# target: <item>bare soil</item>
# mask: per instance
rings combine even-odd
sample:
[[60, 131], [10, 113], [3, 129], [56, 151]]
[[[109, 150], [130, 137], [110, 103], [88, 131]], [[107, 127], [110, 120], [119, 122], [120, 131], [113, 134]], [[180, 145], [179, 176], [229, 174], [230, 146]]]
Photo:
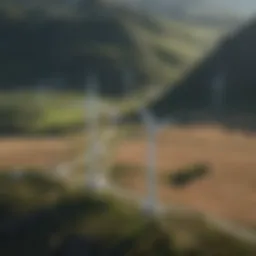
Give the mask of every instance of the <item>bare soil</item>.
[[[256, 225], [256, 136], [252, 134], [248, 135], [238, 132], [232, 132], [213, 126], [192, 126], [188, 128], [183, 128], [179, 127], [166, 129], [159, 134], [157, 145], [158, 195], [162, 202], [180, 204], [220, 217], [234, 220], [249, 225]], [[146, 150], [147, 142], [145, 137], [132, 139], [123, 142], [120, 146], [116, 158], [116, 162], [120, 165], [129, 165], [133, 166], [133, 170], [131, 176], [127, 171], [120, 180], [123, 185], [135, 191], [139, 191], [144, 194], [147, 187], [145, 181], [145, 172], [141, 171], [141, 167], [146, 167]], [[183, 188], [172, 188], [164, 176], [179, 169], [196, 163], [204, 163], [209, 164], [210, 170], [209, 174], [195, 181]], [[138, 166], [138, 171], [134, 172], [134, 166]]]
[[74, 153], [72, 141], [70, 138], [0, 138], [0, 169], [2, 170], [12, 168], [19, 168], [34, 167], [46, 169], [47, 168], [56, 166], [58, 163], [69, 160]]
[[[256, 226], [256, 136], [252, 134], [243, 134], [239, 132], [232, 132], [213, 126], [193, 126], [188, 128], [177, 127], [167, 128], [159, 133], [157, 141], [157, 155], [158, 195], [162, 202], [180, 204], [217, 216], [238, 221], [247, 224]], [[39, 166], [45, 168], [54, 167], [59, 163], [71, 159], [75, 156], [74, 138], [29, 139], [25, 138], [1, 138], [0, 143], [0, 169], [15, 167]], [[145, 175], [147, 144], [146, 136], [141, 135], [136, 137], [131, 137], [121, 142], [117, 150], [115, 162], [120, 165], [132, 166], [132, 171], [124, 173], [119, 178], [119, 182], [124, 186], [134, 191], [144, 194], [147, 190]], [[183, 188], [173, 188], [167, 183], [166, 176], [179, 168], [200, 162], [210, 164], [210, 173]], [[134, 166], [138, 166], [138, 171], [134, 170]]]

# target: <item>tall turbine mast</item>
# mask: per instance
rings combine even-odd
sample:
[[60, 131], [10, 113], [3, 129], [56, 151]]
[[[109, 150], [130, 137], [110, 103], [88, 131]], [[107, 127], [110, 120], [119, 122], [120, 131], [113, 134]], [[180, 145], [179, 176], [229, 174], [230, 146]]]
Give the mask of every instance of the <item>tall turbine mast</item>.
[[156, 164], [156, 143], [157, 145], [156, 139], [157, 129], [155, 121], [152, 114], [145, 108], [142, 108], [140, 112], [144, 123], [146, 127], [147, 133], [148, 148], [146, 160], [147, 162], [147, 183], [148, 193], [144, 207], [144, 209], [146, 213], [151, 215], [155, 212], [157, 205], [157, 185]]
[[223, 70], [218, 70], [214, 77], [212, 81], [211, 90], [211, 102], [212, 108], [215, 114], [219, 116], [220, 116], [223, 110], [225, 97], [226, 89], [226, 78]]
[[99, 126], [98, 122], [99, 116], [99, 109], [98, 88], [99, 82], [96, 74], [92, 73], [86, 77], [85, 86], [85, 91], [86, 95], [85, 96], [86, 100], [85, 105], [85, 117], [88, 121], [87, 125], [89, 129], [89, 137], [92, 141], [88, 142], [93, 144], [88, 145], [89, 149], [90, 159], [90, 163], [86, 170], [87, 176], [86, 182], [88, 187], [94, 189], [96, 188], [97, 184], [96, 178], [98, 170], [97, 161], [98, 161], [97, 157], [99, 148], [99, 140], [98, 142], [99, 134]]
[[[143, 202], [143, 210], [145, 210], [146, 214], [153, 215], [157, 206], [157, 191], [156, 186], [157, 182], [156, 173], [156, 135], [157, 131], [155, 121], [153, 116], [145, 107], [141, 107], [140, 113], [142, 120], [146, 127], [147, 133], [147, 139], [148, 143], [147, 150], [148, 148], [146, 161], [147, 165], [146, 173], [147, 189], [147, 195], [146, 202]], [[132, 87], [135, 83], [134, 78], [127, 67], [123, 72], [123, 78], [125, 89], [128, 95], [132, 95], [131, 92]]]

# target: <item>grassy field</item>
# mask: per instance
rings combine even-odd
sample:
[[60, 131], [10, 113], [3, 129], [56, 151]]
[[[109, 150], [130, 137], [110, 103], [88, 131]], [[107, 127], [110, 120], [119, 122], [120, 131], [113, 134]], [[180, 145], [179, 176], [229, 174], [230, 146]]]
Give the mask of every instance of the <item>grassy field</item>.
[[[255, 184], [256, 172], [255, 174], [256, 163], [254, 155], [256, 148], [255, 134], [248, 135], [238, 131], [225, 130], [219, 126], [198, 126], [188, 127], [168, 127], [159, 134], [157, 140], [157, 166], [158, 192], [159, 200], [166, 204], [171, 203], [184, 205], [219, 217], [233, 220], [246, 225], [253, 226], [256, 222], [256, 208], [253, 207], [255, 199]], [[119, 146], [116, 151], [115, 162], [116, 164], [113, 170], [113, 178], [123, 186], [142, 195], [147, 191], [146, 176], [145, 170], [146, 166], [147, 143], [144, 131], [136, 132], [135, 130], [133, 135], [131, 130], [130, 135], [119, 143]], [[180, 170], [191, 167], [196, 164], [205, 164], [209, 169], [206, 175], [188, 183], [183, 186], [174, 186], [168, 182], [168, 176], [173, 174]]]
[[[55, 251], [68, 248], [70, 255], [76, 250], [82, 252], [83, 248], [79, 248], [79, 243], [74, 247], [70, 245], [66, 248], [66, 238], [71, 236], [82, 239], [88, 246], [94, 242], [94, 246], [98, 247], [98, 255], [105, 255], [109, 253], [118, 253], [114, 255], [192, 255], [255, 255], [256, 246], [247, 241], [240, 241], [221, 231], [213, 224], [209, 224], [200, 213], [171, 213], [161, 217], [152, 219], [143, 215], [136, 206], [124, 201], [122, 202], [106, 194], [93, 195], [88, 191], [78, 187], [74, 190], [57, 180], [34, 171], [25, 173], [18, 180], [9, 172], [2, 172], [0, 176], [1, 192], [5, 196], [1, 202], [0, 213], [7, 226], [10, 221], [21, 221], [18, 217], [24, 218], [30, 216], [26, 223], [26, 229], [16, 234], [16, 239], [1, 237], [1, 255], [45, 255]], [[15, 225], [11, 232], [16, 233]], [[7, 246], [11, 241], [12, 247]]]
[[[158, 141], [158, 151], [157, 160], [159, 196], [163, 203], [173, 203], [186, 205], [195, 209], [221, 217], [234, 220], [246, 225], [255, 225], [256, 215], [254, 206], [255, 196], [255, 174], [254, 170], [256, 166], [254, 155], [256, 144], [254, 135], [249, 135], [212, 126], [200, 127], [185, 128], [175, 127], [166, 130], [159, 134]], [[1, 139], [0, 160], [0, 168], [17, 169], [40, 168], [50, 173], [61, 163], [65, 163], [76, 159], [88, 147], [85, 133], [56, 138], [24, 138], [14, 137]], [[106, 157], [113, 168], [114, 180], [123, 187], [143, 195], [146, 190], [145, 175], [144, 171], [146, 167], [146, 142], [145, 133], [142, 129], [136, 130], [132, 127], [122, 127], [118, 133], [114, 134], [112, 139], [106, 144], [109, 152]], [[174, 187], [168, 183], [168, 176], [180, 169], [200, 163], [209, 167], [209, 172], [203, 177], [190, 183], [183, 187]], [[82, 172], [73, 171], [74, 176], [79, 175], [78, 180], [83, 181], [80, 178], [85, 166], [78, 165]]]
[[151, 26], [146, 27], [134, 20], [126, 19], [125, 24], [136, 44], [138, 52], [140, 52], [138, 62], [145, 70], [151, 84], [158, 89], [152, 93], [147, 87], [141, 92], [142, 97], [139, 98], [139, 102], [128, 105], [128, 111], [132, 111], [138, 107], [138, 104], [144, 104], [157, 98], [159, 98], [177, 82], [189, 72], [190, 72], [192, 67], [198, 63], [216, 46], [219, 40], [228, 34], [228, 31], [222, 30], [219, 28], [208, 27], [203, 25], [193, 25], [183, 22], [160, 20], [151, 20], [150, 22], [158, 26], [160, 31], [156, 32]]
[[[50, 253], [65, 249], [68, 237], [79, 237], [100, 249], [99, 255], [170, 255], [179, 256], [200, 255], [204, 256], [213, 255], [245, 255], [252, 256], [256, 254], [256, 246], [228, 235], [206, 220], [203, 213], [168, 214], [159, 218], [144, 217], [136, 205], [123, 201], [106, 194], [94, 195], [82, 188], [84, 176], [75, 177], [77, 173], [72, 173], [70, 180], [64, 180], [53, 174], [53, 169], [59, 164], [73, 159], [82, 152], [86, 143], [85, 134], [77, 133], [83, 130], [86, 119], [86, 112], [83, 92], [51, 92], [43, 94], [29, 91], [20, 92], [0, 93], [1, 132], [10, 132], [11, 139], [3, 136], [0, 141], [1, 145], [0, 154], [0, 215], [5, 225], [16, 223], [13, 230], [17, 239], [5, 236], [1, 241], [0, 255], [50, 255]], [[243, 137], [211, 133], [206, 129], [197, 130], [169, 130], [159, 137], [160, 148], [158, 169], [161, 200], [166, 203], [172, 202], [184, 204], [202, 212], [208, 212], [241, 221], [251, 227], [255, 220], [254, 209], [248, 210], [254, 201], [253, 189], [244, 186], [249, 179], [253, 186], [254, 173], [250, 171], [256, 164], [252, 155], [255, 145], [254, 139], [247, 140]], [[158, 21], [157, 25], [161, 32], [146, 26], [126, 16], [123, 20], [138, 48], [135, 52], [142, 52], [136, 58], [147, 74], [150, 82], [147, 87], [135, 91], [133, 95], [126, 99], [104, 99], [100, 102], [105, 110], [109, 106], [117, 106], [123, 115], [136, 110], [142, 105], [159, 97], [189, 71], [193, 65], [203, 57], [223, 32], [176, 22]], [[134, 133], [132, 127], [122, 127], [121, 132], [117, 134], [118, 150], [111, 156], [119, 168], [116, 174], [115, 181], [123, 186], [143, 194], [146, 188], [143, 182], [145, 165], [145, 132], [141, 130]], [[215, 163], [213, 180], [190, 186], [181, 191], [170, 188], [165, 176], [180, 167], [200, 161], [210, 161]], [[228, 154], [232, 163], [234, 147], [243, 149], [243, 155], [237, 152], [236, 159], [231, 167], [226, 163]], [[15, 231], [18, 222], [30, 215], [22, 231]], [[44, 138], [26, 138], [26, 135], [51, 135]], [[236, 197], [236, 204], [229, 204], [233, 190]], [[74, 255], [74, 248], [71, 244], [70, 255]], [[227, 144], [229, 148], [222, 147], [221, 142]], [[238, 187], [238, 183], [243, 181], [243, 186]], [[213, 143], [208, 149], [206, 143]], [[251, 202], [245, 203], [247, 196]], [[58, 139], [52, 135], [61, 135]], [[24, 171], [15, 172], [15, 168]], [[230, 191], [224, 188], [228, 184]], [[101, 45], [102, 49], [108, 52], [105, 47]], [[113, 149], [111, 144], [108, 149]], [[124, 166], [124, 171], [119, 169]]]
[[[2, 111], [2, 127], [6, 126], [6, 127], [17, 131], [17, 133], [34, 134], [63, 134], [68, 133], [74, 129], [76, 130], [83, 128], [86, 120], [86, 106], [85, 95], [81, 92], [46, 92], [41, 94], [34, 92], [23, 91], [21, 92], [0, 92], [0, 114]], [[104, 110], [105, 106], [112, 106], [113, 104], [111, 99], [101, 99], [99, 103]]]
[[[119, 108], [120, 112], [124, 114], [136, 111], [138, 107], [158, 98], [162, 95], [189, 71], [193, 65], [206, 55], [215, 43], [227, 31], [222, 31], [218, 29], [204, 27], [187, 24], [183, 22], [158, 20], [138, 20], [137, 16], [133, 19], [130, 13], [117, 12], [116, 22], [119, 22], [128, 31], [130, 39], [133, 43], [133, 48], [132, 52], [127, 50], [123, 41], [118, 45], [109, 45], [103, 40], [99, 45], [95, 42], [94, 47], [98, 46], [96, 53], [102, 55], [103, 52], [111, 55], [110, 49], [115, 49], [122, 53], [115, 62], [121, 64], [127, 61], [135, 62], [137, 67], [143, 71], [147, 78], [147, 84], [135, 90], [133, 95], [131, 95], [124, 100], [123, 98], [109, 99], [104, 99], [103, 104], [113, 104]], [[84, 96], [84, 92], [80, 91], [62, 92], [53, 91], [49, 92], [24, 91], [6, 92], [0, 91], [0, 114], [2, 120], [0, 130], [12, 130], [13, 132], [28, 133], [64, 133], [71, 130], [78, 129], [83, 125], [85, 117], [83, 100]], [[88, 52], [93, 50], [87, 45]], [[158, 30], [154, 29], [154, 25], [158, 27]]]
[[[158, 136], [158, 195], [162, 203], [182, 205], [192, 209], [192, 216], [188, 211], [180, 220], [178, 216], [171, 216], [167, 223], [171, 222], [170, 231], [174, 224], [174, 231], [181, 235], [177, 235], [179, 241], [184, 235], [185, 243], [194, 243], [194, 232], [200, 232], [196, 236], [196, 246], [209, 246], [209, 250], [213, 250], [208, 242], [204, 240], [205, 232], [209, 232], [208, 236], [212, 236], [211, 232], [216, 231], [218, 235], [222, 236], [220, 231], [208, 226], [204, 222], [201, 213], [197, 215], [196, 211], [212, 215], [216, 217], [227, 219], [248, 227], [255, 227], [255, 209], [252, 204], [255, 200], [254, 191], [255, 170], [256, 163], [254, 158], [255, 144], [255, 137], [236, 132], [231, 133], [220, 128], [205, 126], [207, 127], [171, 128], [164, 131]], [[19, 189], [12, 173], [12, 167], [19, 167], [25, 171], [29, 168], [31, 176], [38, 169], [44, 173], [46, 179], [50, 179], [56, 166], [61, 162], [72, 161], [81, 151], [81, 147], [87, 145], [81, 134], [73, 137], [40, 139], [2, 138], [1, 143], [1, 149], [0, 154], [2, 174], [7, 176], [11, 185], [4, 180], [1, 188], [2, 194], [13, 193], [17, 196], [24, 196], [20, 192], [14, 193], [15, 188]], [[113, 168], [113, 180], [124, 188], [143, 196], [146, 191], [145, 174], [146, 145], [145, 134], [141, 128], [123, 127], [125, 137], [120, 137], [112, 160]], [[209, 167], [209, 174], [182, 187], [174, 187], [168, 183], [167, 176], [175, 172], [181, 168], [185, 168], [201, 162]], [[66, 189], [79, 190], [83, 184], [84, 176], [83, 172], [78, 172], [74, 169], [69, 179], [64, 181], [60, 176], [56, 182], [65, 182]], [[33, 200], [42, 198], [36, 192]], [[182, 222], [191, 223], [184, 227]], [[22, 199], [15, 199], [16, 204]], [[180, 222], [175, 223], [176, 217]], [[4, 169], [11, 169], [6, 173]], [[30, 186], [37, 186], [32, 182]], [[37, 205], [41, 207], [40, 200]], [[195, 220], [196, 226], [192, 224]]]

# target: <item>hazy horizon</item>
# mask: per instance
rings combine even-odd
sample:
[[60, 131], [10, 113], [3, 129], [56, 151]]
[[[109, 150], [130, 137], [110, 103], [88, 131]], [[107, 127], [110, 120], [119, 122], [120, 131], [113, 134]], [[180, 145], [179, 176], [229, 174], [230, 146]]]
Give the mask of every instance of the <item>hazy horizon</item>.
[[[219, 0], [189, 0], [191, 1], [183, 0], [128, 0], [111, 0], [117, 2], [125, 2], [130, 5], [138, 5], [139, 3], [144, 5], [149, 4], [153, 5], [157, 4], [160, 9], [162, 4], [163, 7], [170, 8], [174, 3], [175, 5], [179, 4], [186, 6], [186, 4], [189, 4], [188, 11], [193, 10], [191, 11], [201, 14], [205, 14], [202, 12], [211, 13], [218, 13], [218, 12], [222, 13], [226, 12], [230, 14], [241, 16], [250, 16], [256, 13], [256, 0], [223, 0], [225, 1]], [[192, 5], [194, 1], [194, 6]]]

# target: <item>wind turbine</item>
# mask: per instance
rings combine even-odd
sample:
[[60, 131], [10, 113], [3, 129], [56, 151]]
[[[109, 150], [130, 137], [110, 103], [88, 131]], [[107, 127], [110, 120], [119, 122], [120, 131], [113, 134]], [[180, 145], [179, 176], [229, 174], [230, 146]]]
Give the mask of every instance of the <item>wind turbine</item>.
[[89, 129], [89, 136], [92, 140], [92, 145], [89, 145], [89, 152], [91, 161], [87, 171], [87, 177], [86, 181], [87, 185], [90, 189], [97, 189], [97, 174], [98, 170], [97, 161], [97, 156], [99, 152], [100, 148], [100, 143], [98, 139], [99, 135], [99, 122], [98, 124], [100, 114], [99, 109], [98, 88], [99, 82], [96, 74], [91, 73], [86, 77], [85, 86], [85, 94], [86, 92], [85, 99], [86, 99], [85, 104], [85, 117], [88, 122], [87, 124]]
[[87, 171], [87, 185], [90, 189], [94, 190], [98, 190], [107, 187], [108, 183], [107, 179], [103, 171], [100, 166], [101, 160], [102, 162], [101, 156], [106, 153], [106, 145], [101, 141], [100, 137], [99, 120], [100, 116], [103, 112], [101, 107], [105, 107], [104, 111], [109, 119], [116, 125], [120, 116], [119, 110], [118, 112], [116, 108], [110, 108], [107, 106], [101, 106], [101, 102], [99, 101], [98, 88], [99, 82], [95, 74], [90, 74], [87, 78], [85, 83], [87, 91], [85, 109], [86, 107], [86, 117], [89, 122], [89, 136], [92, 140], [92, 145], [89, 145], [91, 150], [89, 153], [89, 155], [91, 162]]
[[[153, 115], [146, 107], [142, 107], [139, 111], [142, 118], [142, 120], [146, 127], [148, 145], [147, 146], [148, 151], [147, 152], [147, 156], [146, 160], [147, 164], [147, 172], [146, 170], [147, 178], [146, 176], [147, 184], [147, 195], [146, 202], [143, 201], [143, 210], [146, 214], [150, 215], [154, 214], [158, 205], [157, 198], [157, 185], [156, 162], [156, 143], [157, 145], [156, 137], [158, 129], [159, 128], [155, 119]], [[131, 91], [131, 86], [135, 83], [134, 78], [128, 69], [123, 69], [123, 80], [125, 88], [128, 94], [132, 96]]]
[[218, 115], [221, 115], [221, 111], [222, 113], [225, 98], [226, 88], [226, 78], [224, 72], [221, 70], [215, 74], [215, 75], [212, 81], [211, 90], [211, 103], [214, 113]]
[[148, 193], [145, 204], [143, 205], [143, 209], [145, 213], [150, 215], [154, 214], [158, 204], [157, 199], [157, 176], [156, 172], [157, 172], [156, 168], [157, 170], [156, 162], [157, 164], [156, 150], [157, 140], [156, 142], [157, 136], [156, 138], [158, 128], [156, 124], [156, 122], [152, 114], [146, 108], [142, 108], [140, 111], [141, 116], [146, 128], [148, 145], [147, 146], [148, 148], [146, 161], [147, 163], [147, 185]]

